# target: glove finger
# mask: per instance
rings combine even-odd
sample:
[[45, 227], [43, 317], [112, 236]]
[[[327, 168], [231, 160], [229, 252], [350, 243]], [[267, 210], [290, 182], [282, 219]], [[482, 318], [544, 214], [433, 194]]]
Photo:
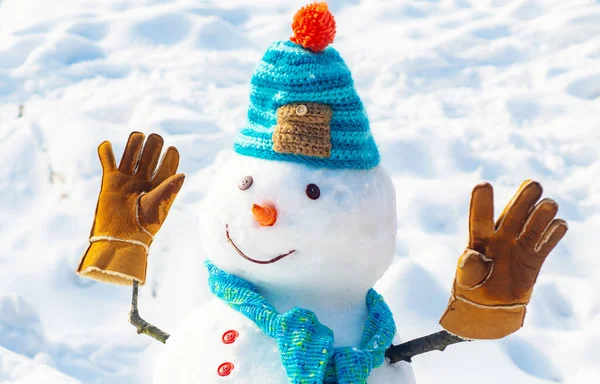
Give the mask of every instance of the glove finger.
[[546, 257], [555, 247], [558, 243], [564, 236], [568, 230], [568, 226], [566, 222], [562, 219], [555, 219], [548, 227], [544, 233], [541, 238], [536, 244], [534, 248], [535, 252], [544, 257]]
[[105, 141], [99, 145], [98, 149], [98, 153], [101, 164], [102, 165], [103, 173], [107, 173], [116, 170], [116, 162], [110, 141]]
[[150, 178], [156, 167], [158, 163], [164, 142], [163, 138], [157, 134], [151, 134], [148, 138], [144, 147], [142, 153], [136, 174], [146, 180]]
[[532, 253], [526, 252], [520, 252], [516, 257], [515, 261], [520, 268], [516, 268], [518, 285], [526, 290], [531, 290], [535, 283], [542, 267], [548, 255], [562, 238], [567, 230], [567, 225], [565, 221], [561, 219], [554, 219], [542, 236], [542, 238], [534, 245]]
[[493, 217], [494, 213], [493, 198], [493, 187], [488, 183], [481, 183], [474, 187], [471, 196], [469, 215], [469, 248], [483, 252], [483, 245], [492, 235], [494, 231], [494, 224]]
[[163, 156], [160, 164], [154, 176], [153, 181], [153, 186], [155, 187], [161, 184], [165, 180], [170, 177], [174, 175], [177, 171], [178, 166], [179, 162], [179, 155], [178, 150], [174, 147], [169, 147]]
[[123, 154], [118, 170], [123, 173], [129, 174], [133, 174], [134, 171], [139, 160], [139, 157], [142, 149], [144, 138], [144, 134], [140, 132], [132, 132], [130, 135]]
[[529, 214], [530, 211], [541, 197], [543, 192], [541, 185], [537, 182], [528, 179], [527, 181], [523, 182], [519, 189], [501, 214], [496, 224], [496, 231], [502, 232], [506, 235], [515, 236], [521, 227], [523, 222]]
[[177, 194], [180, 190], [184, 182], [185, 175], [181, 174], [177, 174], [170, 177], [163, 181], [159, 186], [142, 196], [140, 203], [139, 217], [141, 225], [148, 228], [149, 232], [156, 233], [166, 218], [171, 206], [173, 203]]
[[540, 240], [542, 235], [557, 214], [558, 210], [558, 205], [553, 199], [545, 198], [538, 203], [533, 209], [525, 221], [517, 238], [527, 250], [532, 251], [536, 243]]

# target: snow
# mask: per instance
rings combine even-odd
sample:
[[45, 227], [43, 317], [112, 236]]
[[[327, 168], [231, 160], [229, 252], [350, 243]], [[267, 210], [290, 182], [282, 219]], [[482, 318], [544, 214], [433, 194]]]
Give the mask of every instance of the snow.
[[2, 383], [8, 383], [31, 384], [44, 382], [54, 384], [75, 384], [80, 382], [63, 374], [57, 371], [51, 367], [51, 359], [42, 354], [37, 355], [33, 360], [27, 358], [22, 355], [17, 354], [3, 347], [0, 347], [0, 354], [1, 358], [0, 363], [0, 379]]
[[[245, 121], [250, 75], [269, 43], [289, 36], [292, 15], [305, 1], [281, 1], [101, 0], [1, 0], [0, 7], [0, 223], [0, 383], [150, 383], [154, 359], [164, 346], [138, 334], [126, 321], [130, 292], [124, 288], [98, 284], [75, 276], [74, 270], [87, 242], [100, 181], [100, 168], [95, 151], [101, 141], [110, 139], [119, 155], [130, 131], [157, 132], [180, 150], [186, 182], [151, 250], [147, 287], [141, 290], [141, 315], [168, 331], [209, 299], [198, 222], [209, 187], [231, 155], [232, 138]], [[387, 299], [395, 314], [401, 338], [406, 340], [440, 330], [437, 320], [445, 305], [457, 259], [466, 244], [468, 199], [472, 186], [485, 179], [494, 185], [497, 213], [524, 179], [540, 180], [548, 196], [556, 199], [571, 230], [543, 267], [523, 329], [505, 340], [465, 343], [415, 358], [412, 363], [418, 383], [551, 383], [593, 383], [600, 373], [600, 261], [596, 254], [597, 229], [600, 225], [600, 134], [597, 127], [600, 120], [600, 2], [593, 0], [487, 0], [373, 1], [330, 1], [339, 27], [335, 45], [348, 64], [368, 112], [384, 165], [396, 188], [398, 228], [395, 263], [378, 285], [383, 290], [401, 280]], [[24, 104], [24, 117], [17, 119], [19, 104]]]

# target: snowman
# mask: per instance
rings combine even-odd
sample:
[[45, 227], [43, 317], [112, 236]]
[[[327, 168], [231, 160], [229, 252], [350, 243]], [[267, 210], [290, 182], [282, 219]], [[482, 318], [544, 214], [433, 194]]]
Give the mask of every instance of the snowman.
[[541, 199], [541, 185], [527, 180], [494, 223], [492, 186], [485, 183], [475, 186], [471, 198], [468, 246], [459, 259], [448, 306], [440, 322], [446, 330], [409, 343], [398, 344], [396, 324], [383, 296], [372, 288], [393, 262], [397, 225], [394, 186], [382, 165], [362, 102], [355, 90], [350, 71], [337, 51], [331, 47], [336, 25], [324, 2], [303, 7], [294, 17], [292, 39], [271, 44], [252, 77], [248, 121], [234, 143], [235, 154], [219, 171], [200, 219], [212, 300], [189, 315], [172, 336], [143, 321], [137, 311], [137, 286], [145, 282], [148, 251], [185, 179], [176, 172], [179, 160], [176, 148], [169, 148], [158, 165], [164, 141], [155, 133], [146, 140], [142, 133], [132, 133], [118, 168], [109, 141], [100, 145], [99, 154], [103, 169], [103, 180], [90, 242], [77, 271], [80, 275], [111, 283], [134, 286], [134, 307], [129, 319], [141, 332], [167, 343], [155, 364], [154, 383], [331, 383], [408, 384], [416, 382], [408, 362], [413, 355], [469, 339], [499, 339], [521, 328], [527, 304], [543, 261], [568, 230], [565, 221], [554, 218], [559, 207], [552, 199]]

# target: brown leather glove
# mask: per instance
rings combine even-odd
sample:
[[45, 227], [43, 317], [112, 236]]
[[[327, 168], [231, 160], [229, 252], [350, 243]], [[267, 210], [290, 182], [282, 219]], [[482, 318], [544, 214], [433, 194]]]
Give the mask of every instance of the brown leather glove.
[[469, 221], [469, 240], [468, 247], [459, 259], [451, 297], [447, 308], [440, 321], [441, 325], [452, 334], [471, 339], [499, 339], [516, 331], [522, 327], [526, 311], [537, 277], [545, 259], [565, 234], [567, 230], [567, 223], [561, 219], [554, 219], [558, 209], [558, 203], [546, 198], [535, 204], [542, 197], [542, 188], [539, 183], [529, 180], [524, 182], [504, 210], [495, 225], [493, 219], [493, 189], [489, 183], [478, 184], [473, 190], [471, 199]]
[[184, 181], [184, 174], [175, 174], [179, 161], [178, 151], [173, 147], [168, 148], [157, 170], [155, 171], [163, 145], [163, 138], [156, 134], [150, 135], [143, 148], [144, 134], [139, 132], [133, 132], [130, 136], [118, 169], [115, 160], [110, 141], [105, 141], [97, 148], [103, 170], [102, 183], [90, 237], [90, 243], [77, 269], [79, 275], [105, 282], [123, 285], [131, 285], [134, 279], [143, 285], [146, 278], [147, 258], [150, 246], [156, 234], [165, 220], [171, 206]]

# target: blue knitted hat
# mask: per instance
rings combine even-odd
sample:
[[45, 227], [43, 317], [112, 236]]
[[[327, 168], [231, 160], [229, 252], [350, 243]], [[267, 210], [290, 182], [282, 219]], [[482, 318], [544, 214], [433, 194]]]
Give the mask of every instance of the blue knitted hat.
[[379, 163], [379, 153], [370, 131], [369, 122], [363, 105], [354, 87], [350, 71], [337, 51], [327, 45], [332, 42], [335, 32], [335, 23], [324, 2], [303, 7], [296, 15], [292, 26], [296, 35], [288, 41], [278, 41], [271, 44], [258, 66], [251, 81], [248, 123], [235, 140], [234, 149], [240, 154], [265, 159], [304, 163], [319, 167], [334, 168], [371, 169]]

